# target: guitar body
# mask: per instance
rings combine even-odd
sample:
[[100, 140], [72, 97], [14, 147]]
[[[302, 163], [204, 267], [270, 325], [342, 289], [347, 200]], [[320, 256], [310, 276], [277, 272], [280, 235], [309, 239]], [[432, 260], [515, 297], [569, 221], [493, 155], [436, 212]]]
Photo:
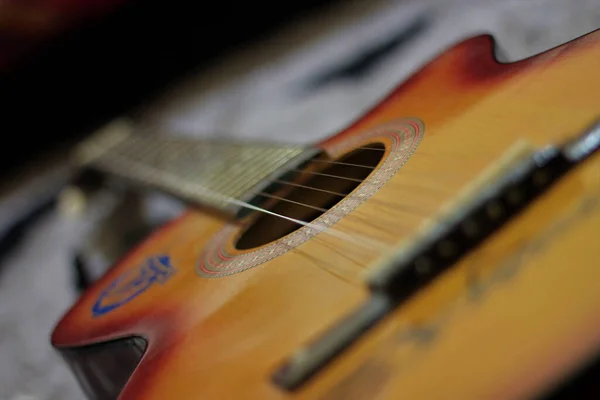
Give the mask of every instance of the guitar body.
[[[363, 277], [378, 265], [384, 252], [381, 245], [397, 246], [465, 191], [484, 169], [500, 168], [502, 156], [522, 138], [537, 148], [563, 142], [583, 132], [600, 116], [600, 32], [595, 32], [537, 56], [508, 65], [494, 59], [492, 37], [480, 36], [464, 41], [439, 56], [350, 126], [318, 145], [333, 158], [363, 147], [384, 146], [378, 166], [353, 193], [320, 217], [329, 220], [328, 231], [316, 232], [307, 225], [277, 240], [244, 249], [234, 246], [244, 228], [204, 209], [192, 209], [145, 240], [89, 289], [60, 321], [52, 335], [52, 344], [64, 354], [131, 337], [143, 338], [148, 345], [118, 399], [366, 399], [471, 399], [528, 398], [546, 393], [593, 358], [600, 345], [600, 245], [600, 154], [593, 155], [442, 275], [410, 297], [310, 379], [292, 391], [276, 385], [272, 376], [296, 350], [328, 329], [370, 296]], [[73, 370], [81, 377], [81, 365]]]

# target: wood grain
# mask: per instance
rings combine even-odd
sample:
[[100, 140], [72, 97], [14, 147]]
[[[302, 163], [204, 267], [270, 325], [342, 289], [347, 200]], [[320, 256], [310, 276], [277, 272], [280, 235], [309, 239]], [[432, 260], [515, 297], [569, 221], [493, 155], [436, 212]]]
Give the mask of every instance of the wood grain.
[[[346, 389], [356, 384], [357, 374], [365, 374], [367, 388], [377, 380], [372, 398], [442, 399], [525, 398], [544, 390], [588, 357], [600, 342], [600, 293], [597, 289], [599, 249], [597, 242], [600, 226], [600, 156], [593, 157], [461, 263], [411, 299], [300, 390], [288, 394], [272, 384], [270, 377], [279, 364], [301, 345], [321, 332], [365, 299], [367, 293], [361, 279], [382, 251], [369, 245], [360, 246], [323, 233], [279, 257], [244, 272], [219, 279], [204, 279], [195, 274], [195, 266], [202, 249], [224, 226], [223, 220], [194, 210], [160, 230], [119, 263], [66, 314], [53, 333], [52, 342], [56, 347], [81, 345], [134, 334], [146, 336], [150, 346], [120, 399], [346, 398]], [[598, 117], [600, 33], [596, 33], [517, 64], [501, 65], [492, 58], [492, 40], [486, 36], [469, 39], [444, 53], [351, 126], [321, 144], [325, 151], [370, 129], [399, 118], [418, 117], [425, 123], [425, 135], [415, 154], [386, 185], [333, 227], [339, 231], [375, 237], [386, 246], [395, 246], [452, 199], [487, 166], [493, 164], [516, 140], [525, 138], [537, 146], [560, 142], [579, 133]], [[156, 285], [126, 305], [100, 318], [91, 318], [90, 308], [102, 289], [124, 271], [156, 253], [169, 253], [178, 272], [166, 285]], [[381, 225], [379, 230], [365, 224], [364, 219]]]

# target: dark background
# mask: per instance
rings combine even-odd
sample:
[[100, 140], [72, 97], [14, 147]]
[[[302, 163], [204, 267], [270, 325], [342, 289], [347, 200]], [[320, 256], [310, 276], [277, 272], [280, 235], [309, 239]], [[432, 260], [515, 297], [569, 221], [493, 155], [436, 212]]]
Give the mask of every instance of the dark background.
[[9, 179], [18, 168], [60, 145], [78, 140], [111, 118], [127, 112], [141, 102], [158, 94], [165, 85], [184, 76], [186, 72], [208, 65], [216, 58], [236, 47], [261, 38], [292, 20], [327, 7], [334, 0], [312, 0], [281, 2], [217, 1], [207, 2], [138, 0], [123, 2], [102, 15], [77, 21], [59, 34], [46, 38], [11, 67], [3, 70], [0, 76], [0, 103], [2, 107], [4, 150], [2, 160], [3, 179]]

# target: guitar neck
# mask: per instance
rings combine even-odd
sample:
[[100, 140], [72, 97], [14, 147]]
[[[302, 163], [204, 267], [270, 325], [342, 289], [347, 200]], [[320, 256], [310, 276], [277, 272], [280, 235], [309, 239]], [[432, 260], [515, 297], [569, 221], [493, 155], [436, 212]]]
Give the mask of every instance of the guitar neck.
[[105, 173], [125, 179], [135, 184], [160, 190], [192, 204], [211, 208], [232, 216], [237, 214], [240, 209], [240, 202], [247, 202], [276, 176], [287, 170], [295, 168], [315, 154], [315, 149], [301, 146], [289, 146], [277, 144], [234, 142], [202, 140], [191, 138], [134, 134], [131, 124], [126, 121], [119, 120], [110, 124], [91, 138], [81, 144], [76, 151], [77, 164]]

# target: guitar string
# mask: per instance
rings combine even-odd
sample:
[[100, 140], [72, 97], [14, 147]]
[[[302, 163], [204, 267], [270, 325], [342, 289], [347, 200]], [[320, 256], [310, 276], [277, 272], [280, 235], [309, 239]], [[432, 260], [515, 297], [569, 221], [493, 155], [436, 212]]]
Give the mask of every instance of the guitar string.
[[[359, 279], [355, 272], [351, 278], [339, 270], [339, 266], [334, 266], [336, 271], [331, 270], [325, 266], [320, 264], [323, 260], [310, 255], [303, 251], [284, 244], [291, 251], [297, 252], [311, 260], [320, 268], [351, 284], [355, 284], [355, 279]], [[356, 198], [358, 197], [348, 193], [341, 193], [329, 190], [278, 179], [274, 179], [270, 183], [277, 183], [321, 192], [344, 198]], [[258, 192], [257, 195], [302, 206], [319, 211], [323, 213], [332, 211], [327, 209], [303, 203], [264, 192]], [[374, 171], [377, 167], [342, 162], [338, 161], [320, 160], [312, 160], [324, 163], [338, 165], [363, 168]], [[328, 247], [331, 251], [335, 252], [351, 261], [362, 269], [366, 267], [327, 242], [323, 242], [322, 245]], [[360, 180], [331, 174], [317, 173], [313, 174], [334, 178], [349, 180], [363, 184], [368, 184], [365, 179]], [[370, 198], [370, 202], [374, 202], [390, 208], [396, 210], [400, 205], [375, 200]], [[384, 150], [376, 148], [365, 148], [372, 150]], [[352, 217], [356, 217], [356, 215], [347, 215], [346, 218]], [[371, 223], [360, 218], [365, 223], [372, 225]], [[307, 172], [303, 170], [294, 170], [298, 172]], [[319, 241], [315, 236], [314, 240]], [[376, 228], [381, 230], [381, 226]]]
[[319, 159], [315, 159], [310, 162], [323, 163], [338, 165], [342, 165], [347, 166], [364, 168], [369, 170], [373, 170], [377, 168], [376, 166], [365, 165], [359, 164], [342, 162], [338, 161], [326, 160]]
[[[349, 284], [354, 285], [362, 281], [362, 271], [368, 267], [367, 263], [358, 261], [366, 256], [359, 254], [364, 251], [371, 255], [375, 252], [381, 253], [390, 251], [400, 238], [414, 230], [416, 226], [408, 227], [404, 233], [398, 228], [398, 224], [394, 223], [394, 232], [385, 232], [394, 236], [394, 241], [383, 240], [372, 235], [368, 235], [345, 228], [343, 230], [306, 221], [280, 214], [214, 191], [201, 185], [193, 184], [195, 189], [221, 199], [227, 203], [232, 204], [261, 213], [266, 214], [297, 224], [306, 228], [308, 234], [314, 234], [311, 240], [357, 265], [351, 269], [346, 263], [336, 263], [326, 262], [326, 258], [313, 256], [296, 247], [290, 246], [281, 241], [280, 242], [291, 251], [313, 262], [315, 266]], [[139, 161], [137, 166], [148, 173], [155, 173], [173, 182], [179, 181], [180, 185], [190, 186], [190, 182], [180, 178], [175, 175], [150, 167]], [[324, 237], [319, 237], [318, 233], [338, 238], [356, 246], [341, 246], [329, 241]], [[342, 218], [359, 220], [364, 224], [373, 226], [372, 222], [357, 215], [357, 209]], [[395, 211], [400, 208], [401, 204], [390, 205], [386, 204], [381, 205]], [[365, 179], [360, 179], [358, 183], [365, 185], [376, 184]], [[431, 214], [418, 224], [432, 220], [433, 210]], [[386, 231], [386, 228], [376, 227], [377, 231]], [[345, 177], [329, 174], [333, 178], [345, 178]], [[357, 256], [353, 256], [349, 253], [356, 252]], [[127, 164], [127, 158], [123, 156], [125, 164]], [[449, 192], [440, 189], [436, 191]], [[354, 196], [350, 194], [344, 197]], [[353, 258], [359, 259], [354, 262]], [[347, 265], [342, 268], [341, 264]], [[415, 185], [404, 185], [409, 187]], [[118, 172], [120, 168], [115, 168]]]
[[[339, 265], [333, 264], [327, 261], [323, 258], [319, 258], [312, 255], [307, 252], [283, 243], [284, 247], [288, 248], [289, 251], [297, 253], [312, 261], [319, 268], [342, 280], [351, 285], [360, 287], [360, 281], [361, 281], [359, 273], [355, 272], [354, 273], [342, 270]], [[338, 252], [340, 251], [326, 244], [322, 243], [324, 246], [329, 247], [331, 251]], [[326, 267], [325, 264], [330, 265], [331, 268]], [[339, 253], [343, 256], [345, 255]], [[319, 264], [322, 263], [323, 265]]]
[[360, 179], [334, 175], [330, 174], [312, 171], [296, 169], [290, 169], [289, 171], [313, 175], [322, 176], [333, 178], [341, 179], [349, 181], [358, 182], [356, 183], [361, 183], [365, 180]]
[[[272, 199], [298, 205], [321, 212], [322, 214], [326, 212], [333, 215], [340, 216], [340, 215], [328, 209], [274, 195], [270, 193], [262, 192], [254, 192], [253, 195]], [[357, 198], [358, 196], [336, 192], [282, 180], [274, 179], [269, 183], [278, 183], [303, 188], [315, 190], [346, 198]], [[391, 232], [385, 227], [376, 224], [356, 214], [359, 212], [355, 210], [352, 214], [341, 216], [346, 219], [355, 219], [359, 220], [363, 223], [388, 234], [399, 234], [397, 231]], [[295, 169], [291, 169], [287, 171], [303, 172], [333, 178], [348, 180], [363, 184], [375, 184], [366, 179], [356, 179], [342, 176]], [[325, 163], [355, 166], [359, 166], [373, 170], [377, 168], [369, 166], [324, 160], [320, 160]], [[395, 211], [399, 208], [403, 207], [399, 204], [394, 204], [382, 202], [378, 204]], [[424, 215], [413, 210], [404, 210], [410, 213], [416, 214], [422, 217], [427, 221], [431, 219], [431, 212]], [[370, 201], [377, 203], [376, 199], [370, 199]], [[394, 242], [386, 243], [391, 246]], [[440, 191], [449, 193], [448, 191], [440, 190]]]
[[[254, 195], [256, 195], [298, 205], [321, 212], [322, 214], [327, 212], [334, 215], [340, 216], [329, 209], [324, 208], [274, 195], [270, 193], [260, 192], [255, 192]], [[336, 192], [324, 189], [282, 180], [274, 179], [269, 183], [277, 183], [307, 189], [319, 191], [345, 198], [357, 198], [358, 196]], [[364, 179], [349, 178], [350, 177], [305, 170], [293, 169], [288, 169], [291, 171], [351, 181], [366, 185], [372, 185], [377, 183], [367, 181], [368, 177]], [[356, 219], [378, 230], [391, 234], [398, 234], [398, 231], [391, 232], [387, 231], [387, 227], [378, 226], [370, 220], [367, 220], [357, 215], [358, 211], [354, 210], [352, 214], [341, 216], [346, 219]], [[363, 168], [371, 171], [375, 170], [378, 166], [368, 166], [360, 164], [347, 163], [338, 161], [322, 160], [311, 160], [329, 164]], [[377, 199], [369, 199], [370, 203], [375, 203], [387, 208], [395, 211], [403, 207], [399, 204], [394, 204], [383, 202], [378, 202]], [[412, 188], [428, 189], [432, 191], [447, 193], [453, 192], [437, 188], [411, 185], [409, 184], [401, 184], [397, 186], [402, 186]], [[420, 223], [431, 221], [434, 210], [424, 215], [413, 210], [404, 210], [410, 213], [418, 215], [425, 219]], [[366, 147], [368, 149], [384, 151], [386, 149]], [[388, 246], [394, 244], [387, 242]], [[414, 227], [406, 227], [410, 229], [414, 229]]]
[[[384, 204], [383, 202], [379, 203], [376, 199], [374, 202], [379, 204], [390, 209], [396, 210], [402, 207], [398, 204], [391, 205], [389, 204]], [[332, 174], [323, 175], [333, 178], [345, 179], [348, 180], [348, 177], [340, 176]], [[358, 183], [367, 184], [365, 185], [373, 184], [370, 182], [365, 182], [365, 180], [353, 179], [352, 180]], [[422, 212], [421, 213], [415, 212], [414, 208], [412, 210], [406, 209], [405, 211], [409, 213], [419, 214], [422, 216], [424, 216]], [[353, 164], [338, 162], [330, 162], [335, 163], [351, 165], [359, 165], [357, 164]], [[439, 189], [429, 188], [435, 191], [440, 191]], [[377, 167], [368, 167], [372, 170]], [[325, 162], [329, 162], [330, 161], [322, 160]], [[424, 213], [428, 215], [431, 213]], [[307, 172], [305, 171], [298, 171], [301, 172]], [[353, 197], [352, 195], [348, 197]], [[362, 166], [365, 167], [367, 166]], [[309, 206], [311, 205], [306, 205]]]
[[[348, 177], [339, 176], [331, 174], [328, 174], [329, 177], [336, 178], [345, 179]], [[358, 183], [368, 184], [372, 184], [369, 182], [365, 182], [362, 180], [354, 180]], [[408, 210], [406, 211], [410, 212], [413, 210]], [[380, 204], [384, 205], [383, 203]], [[213, 156], [215, 156], [214, 153]], [[396, 207], [398, 206], [396, 205], [395, 205]], [[381, 150], [380, 148], [379, 150]], [[372, 169], [374, 169], [373, 167]]]
[[[282, 180], [276, 179], [272, 181], [283, 185], [287, 185], [311, 190], [318, 191], [330, 194], [340, 197], [352, 199], [361, 199], [361, 197], [354, 195], [350, 193], [342, 193], [329, 190], [306, 185], [304, 185], [293, 182]], [[384, 207], [395, 210], [401, 210], [418, 215], [424, 217], [428, 216], [430, 214], [424, 215], [420, 210], [418, 211], [413, 208], [408, 208], [398, 203], [394, 203], [388, 202], [378, 199], [370, 198], [369, 201], [371, 203], [381, 205]]]
[[[271, 215], [305, 227], [310, 230], [329, 235], [334, 236], [346, 241], [357, 245], [356, 247], [363, 248], [369, 252], [389, 250], [393, 243], [389, 243], [371, 236], [366, 236], [357, 232], [351, 232], [347, 230], [339, 230], [332, 227], [327, 227], [309, 222], [304, 221], [271, 211], [211, 190], [201, 185], [193, 184], [197, 190], [215, 198], [219, 198], [227, 203], [232, 204], [255, 211]], [[177, 176], [151, 167], [141, 162], [135, 163], [123, 156], [125, 164], [130, 163], [142, 170], [145, 170], [145, 175], [154, 174], [161, 175], [173, 183], [178, 181], [189, 188], [190, 182], [177, 177]], [[346, 216], [362, 220], [363, 224], [367, 221], [355, 215], [351, 214]], [[344, 179], [346, 177], [328, 174], [329, 177]], [[359, 183], [366, 184], [373, 184], [364, 180], [355, 180]], [[327, 243], [330, 248], [335, 248], [331, 244]], [[382, 230], [380, 226], [376, 229]], [[321, 209], [320, 212], [326, 212]]]
[[[237, 206], [266, 214], [286, 220], [305, 227], [318, 233], [327, 234], [357, 245], [365, 247], [371, 251], [378, 249], [382, 251], [389, 248], [389, 243], [382, 242], [358, 233], [349, 234], [345, 231], [304, 221], [284, 215], [259, 207], [247, 202], [214, 191], [202, 185], [183, 179], [176, 175], [153, 167], [147, 164], [132, 160], [114, 153], [104, 155], [110, 160], [104, 163], [104, 168], [118, 175], [123, 175], [122, 171], [125, 170], [137, 169], [146, 177], [155, 175], [162, 178], [161, 180], [170, 182], [177, 185], [177, 186], [195, 190], [210, 197], [218, 199], [228, 204]], [[147, 180], [151, 182], [152, 178]]]
[[[253, 194], [263, 197], [270, 198], [289, 203], [298, 205], [324, 213], [328, 212], [333, 215], [341, 216], [332, 211], [324, 208], [274, 195], [270, 193], [260, 192], [254, 192]], [[312, 189], [347, 198], [357, 198], [359, 197], [348, 194], [344, 194], [323, 189], [316, 188], [311, 186], [296, 184], [292, 182], [275, 179], [269, 183], [278, 183], [308, 189]], [[336, 175], [296, 169], [288, 169], [291, 171], [335, 178], [352, 181], [367, 185], [375, 183], [367, 182], [367, 178], [363, 179], [357, 179]], [[357, 215], [357, 210], [356, 212], [340, 217], [347, 219], [358, 219], [363, 223], [381, 231], [391, 234], [398, 232], [389, 232], [386, 227], [374, 224], [371, 220], [367, 220]], [[319, 160], [325, 163], [367, 168], [372, 171], [378, 167], [376, 167], [326, 160]], [[401, 206], [398, 204], [386, 204], [382, 202], [380, 204], [391, 209], [396, 210]], [[424, 215], [419, 215], [428, 219], [430, 214]]]
[[[366, 179], [361, 179], [329, 174], [306, 170], [290, 169], [290, 171], [307, 174], [311, 175], [322, 176], [356, 182], [365, 185], [376, 185], [378, 183], [370, 182]], [[424, 189], [446, 193], [450, 193], [450, 191], [438, 187], [426, 186], [425, 185], [419, 186], [413, 185], [405, 183], [394, 183], [394, 185], [399, 186], [403, 186], [413, 188]], [[444, 183], [448, 183], [448, 181], [444, 179]]]
[[[334, 212], [330, 209], [315, 206], [295, 201], [282, 197], [263, 192], [259, 192], [256, 194], [262, 197], [272, 198], [281, 201], [302, 206], [315, 210], [319, 211], [323, 213], [328, 212], [329, 214], [337, 216], [343, 218], [353, 218], [358, 219], [362, 222], [374, 228], [382, 231], [386, 231], [386, 228], [375, 224], [371, 221], [365, 219], [356, 215], [348, 214], [350, 215], [340, 215]], [[393, 233], [392, 231], [388, 233]]]
[[[379, 251], [387, 250], [393, 243], [363, 235], [357, 232], [352, 232], [346, 229], [342, 231], [331, 227], [326, 227], [287, 216], [288, 215], [279, 214], [243, 201], [220, 194], [200, 185], [193, 185], [202, 191], [212, 193], [213, 197], [221, 198], [225, 202], [255, 211], [271, 215], [314, 230], [337, 237], [352, 243], [365, 247], [370, 251], [381, 250]], [[386, 231], [386, 228], [379, 226], [374, 226], [372, 222], [366, 220], [355, 214], [346, 215], [344, 218], [355, 219], [372, 226], [379, 230]], [[142, 163], [138, 163], [138, 167], [145, 169], [153, 169]], [[346, 177], [328, 174], [329, 177], [344, 179], [348, 177]], [[373, 183], [362, 180], [356, 180], [358, 183], [369, 184]], [[166, 175], [165, 171], [153, 170], [158, 174]], [[178, 180], [175, 175], [169, 174], [171, 180]], [[392, 235], [399, 232], [385, 232]], [[189, 187], [190, 182], [180, 182], [187, 184]], [[393, 209], [395, 209], [400, 205], [396, 205]], [[128, 160], [131, 163], [136, 163]]]
[[387, 149], [383, 148], [377, 147], [361, 146], [359, 146], [361, 147], [357, 147], [357, 149], [371, 150], [375, 151], [379, 151], [383, 152]]
[[[310, 162], [338, 165], [361, 168], [369, 170], [374, 170], [378, 168], [378, 166], [365, 165], [361, 164], [349, 163], [337, 161], [327, 160], [315, 159]], [[414, 175], [431, 176], [431, 174], [411, 170], [405, 167], [403, 169], [403, 173], [408, 173]], [[436, 177], [440, 177], [440, 171], [436, 171]], [[451, 176], [457, 176], [454, 174], [447, 174]]]
[[[451, 152], [447, 152], [444, 154], [433, 154], [425, 152], [421, 150], [418, 152], [414, 152], [413, 156], [417, 155], [421, 156], [441, 158], [455, 158], [460, 157], [469, 156], [469, 154], [462, 154]], [[369, 150], [374, 151], [385, 152], [386, 150], [385, 148], [364, 146], [359, 146], [354, 149]]]
[[[334, 178], [349, 180], [366, 185], [373, 184], [364, 180], [355, 179], [331, 174], [325, 174], [313, 172], [312, 171], [294, 170], [302, 173], [311, 173], [317, 175], [321, 175], [329, 177]], [[361, 166], [358, 164], [353, 164], [334, 161], [322, 160], [312, 160], [315, 161], [320, 161], [328, 163], [337, 164], [347, 165], [352, 166]], [[437, 188], [429, 187], [428, 190], [439, 191], [444, 191]], [[414, 189], [415, 185], [400, 184]], [[368, 149], [383, 150], [385, 149], [378, 148], [364, 147]], [[372, 170], [377, 167], [368, 167], [363, 165], [362, 167], [368, 168]], [[417, 186], [415, 187], [421, 189], [425, 189], [427, 187], [421, 186]], [[392, 206], [396, 209], [399, 206], [395, 204]], [[413, 210], [407, 210], [407, 212], [416, 212]], [[385, 204], [381, 203], [381, 205], [386, 206]], [[393, 207], [389, 206], [391, 208]]]

